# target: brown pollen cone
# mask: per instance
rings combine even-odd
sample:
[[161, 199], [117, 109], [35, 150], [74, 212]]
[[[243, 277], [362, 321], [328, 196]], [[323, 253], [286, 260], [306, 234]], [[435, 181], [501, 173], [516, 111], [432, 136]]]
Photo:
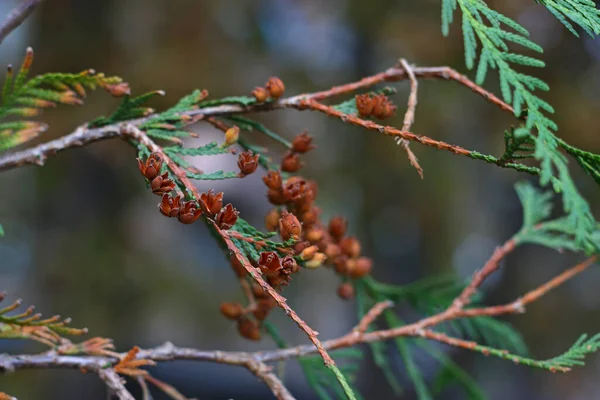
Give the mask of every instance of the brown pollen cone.
[[215, 194], [211, 188], [207, 193], [202, 193], [200, 197], [200, 205], [202, 209], [207, 215], [212, 217], [216, 215], [222, 209], [223, 205], [223, 192]]
[[222, 315], [229, 319], [234, 320], [242, 316], [243, 312], [243, 308], [239, 303], [229, 302], [227, 303], [222, 303], [220, 307], [220, 311]]
[[262, 177], [262, 179], [265, 184], [269, 189], [276, 190], [280, 190], [282, 186], [282, 180], [281, 175], [279, 171], [271, 170], [269, 171], [268, 171], [267, 175]]
[[229, 203], [218, 213], [215, 221], [217, 225], [220, 229], [227, 230], [232, 228], [235, 224], [237, 220], [239, 213], [232, 205], [233, 204]]
[[334, 239], [338, 241], [345, 235], [347, 227], [347, 223], [345, 219], [341, 216], [337, 216], [332, 218], [329, 222], [329, 226], [328, 228], [329, 232]]
[[153, 193], [158, 195], [162, 195], [170, 192], [175, 189], [175, 185], [174, 181], [168, 178], [168, 174], [166, 171], [165, 173], [154, 178], [151, 182], [151, 188]]
[[355, 100], [359, 116], [365, 118], [370, 116], [373, 110], [374, 105], [371, 97], [367, 94], [363, 94], [359, 95], [356, 95]]
[[302, 231], [302, 227], [299, 221], [295, 215], [286, 211], [283, 211], [279, 224], [280, 234], [285, 242], [291, 238], [298, 241]]
[[300, 161], [299, 154], [292, 152], [287, 152], [284, 157], [281, 163], [281, 170], [287, 172], [296, 172], [303, 167], [304, 163]]
[[147, 179], [151, 181], [158, 176], [162, 167], [163, 161], [161, 157], [158, 153], [151, 153], [144, 163], [138, 157], [138, 165], [141, 172]]
[[159, 205], [159, 209], [162, 214], [168, 217], [174, 217], [178, 216], [180, 209], [180, 195], [173, 197], [167, 194], [163, 194], [161, 202]]
[[195, 201], [191, 200], [183, 203], [182, 204], [178, 217], [180, 222], [186, 224], [190, 224], [194, 222], [199, 218], [202, 213], [201, 209]]
[[261, 336], [260, 328], [257, 322], [253, 320], [246, 318], [238, 318], [238, 331], [242, 337], [247, 339], [256, 341], [260, 340]]
[[255, 98], [257, 102], [261, 103], [265, 102], [268, 98], [269, 96], [269, 92], [266, 88], [262, 87], [256, 87], [251, 93]]
[[259, 154], [254, 155], [252, 151], [245, 151], [247, 152], [240, 153], [238, 157], [238, 166], [240, 170], [240, 176], [242, 177], [251, 174], [257, 170], [258, 164]]
[[349, 299], [353, 297], [354, 297], [354, 287], [349, 283], [343, 283], [338, 287], [337, 292], [338, 296], [343, 299]]
[[285, 86], [283, 82], [277, 77], [271, 77], [267, 82], [265, 87], [268, 91], [272, 98], [277, 99], [283, 95], [285, 90]]
[[312, 143], [313, 136], [309, 135], [306, 130], [295, 137], [292, 143], [292, 151], [299, 153], [305, 153], [315, 148], [315, 147]]

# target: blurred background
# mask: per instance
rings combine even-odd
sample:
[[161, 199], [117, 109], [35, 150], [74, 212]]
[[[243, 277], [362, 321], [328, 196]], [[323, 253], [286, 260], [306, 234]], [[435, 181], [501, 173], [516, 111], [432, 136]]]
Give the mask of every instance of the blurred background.
[[[87, 326], [93, 336], [112, 337], [119, 349], [154, 346], [166, 341], [207, 350], [254, 350], [275, 348], [269, 339], [253, 344], [239, 337], [235, 324], [220, 316], [220, 302], [243, 299], [227, 261], [201, 223], [189, 226], [166, 220], [156, 209], [158, 198], [148, 192], [137, 168], [134, 150], [117, 139], [62, 153], [42, 167], [27, 167], [0, 174], [0, 220], [7, 233], [0, 241], [0, 289], [9, 292], [9, 301], [19, 297], [46, 313], [73, 317], [73, 326]], [[401, 57], [421, 66], [449, 65], [465, 73], [460, 27], [455, 23], [448, 39], [440, 34], [440, 1], [368, 0], [253, 0], [192, 1], [180, 0], [48, 0], [0, 46], [0, 63], [20, 64], [27, 45], [35, 49], [33, 72], [76, 72], [88, 68], [124, 78], [136, 94], [159, 88], [168, 93], [150, 105], [161, 110], [196, 88], [207, 88], [212, 96], [245, 95], [273, 74], [284, 79], [288, 95], [311, 91], [350, 81], [386, 69]], [[487, 259], [492, 250], [520, 227], [522, 212], [512, 185], [527, 176], [415, 144], [411, 145], [426, 173], [423, 181], [409, 165], [404, 152], [389, 137], [361, 130], [317, 114], [289, 110], [259, 116], [271, 129], [290, 139], [305, 128], [315, 137], [318, 149], [303, 157], [308, 166], [301, 172], [319, 183], [318, 203], [327, 217], [343, 213], [350, 220], [350, 231], [362, 240], [365, 254], [375, 259], [374, 277], [396, 283], [407, 283], [436, 273], [453, 272], [466, 278]], [[528, 27], [532, 39], [544, 47], [548, 68], [532, 72], [550, 84], [552, 90], [542, 97], [554, 105], [561, 136], [578, 147], [600, 152], [600, 40], [576, 39], [543, 7], [530, 0], [496, 0], [488, 3]], [[515, 120], [457, 83], [421, 80], [414, 132], [485, 153], [502, 154], [504, 130]], [[600, 270], [594, 268], [532, 305], [526, 315], [508, 318], [524, 335], [533, 358], [547, 359], [567, 349], [581, 333], [600, 332]], [[464, 351], [442, 348], [476, 377], [491, 399], [586, 399], [598, 398], [600, 357], [591, 355], [586, 366], [565, 375], [554, 375]], [[155, 376], [176, 386], [189, 398], [246, 400], [271, 398], [265, 387], [243, 368], [203, 363], [177, 362], [153, 368]], [[356, 323], [355, 307], [336, 297], [337, 279], [329, 269], [302, 272], [284, 292], [291, 305], [326, 339], [345, 333]], [[485, 288], [489, 303], [508, 302], [582, 258], [529, 246], [518, 249]], [[0, 377], [0, 389], [22, 399], [105, 399], [105, 388], [96, 375], [70, 371], [22, 371]], [[241, 210], [242, 216], [258, 226], [269, 207], [258, 172], [243, 180], [199, 183], [201, 192], [213, 187]], [[52, 126], [36, 143], [62, 136], [84, 122], [111, 112], [119, 102], [101, 91], [90, 94], [83, 108], [63, 107], [45, 112], [43, 119]], [[366, 399], [390, 399], [394, 396], [368, 356], [361, 367], [358, 387]], [[295, 362], [286, 363], [286, 382], [298, 399], [315, 399]], [[577, 184], [600, 217], [599, 188], [572, 165]], [[307, 343], [303, 334], [278, 311], [272, 317], [290, 344]], [[235, 157], [225, 155], [197, 160], [203, 170], [236, 170]], [[20, 341], [2, 341], [0, 352], [40, 352], [44, 346]], [[399, 116], [389, 123], [400, 127], [409, 83], [403, 81], [395, 98]], [[200, 123], [198, 144], [222, 138], [222, 134]], [[427, 358], [418, 359], [428, 380], [434, 377], [439, 367]], [[5, 16], [18, 1], [0, 1], [0, 15]], [[490, 73], [486, 87], [497, 92], [496, 74]], [[461, 399], [464, 395], [449, 391], [441, 399]], [[262, 141], [277, 153], [278, 145]], [[403, 398], [416, 398], [410, 389]]]

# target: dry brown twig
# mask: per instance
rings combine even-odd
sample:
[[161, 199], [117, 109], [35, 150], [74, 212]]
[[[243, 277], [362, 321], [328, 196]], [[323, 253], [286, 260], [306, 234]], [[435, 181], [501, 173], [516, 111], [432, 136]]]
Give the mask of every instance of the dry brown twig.
[[7, 36], [19, 26], [23, 23], [25, 19], [31, 15], [36, 8], [40, 5], [43, 0], [22, 0], [7, 16], [6, 20], [2, 24], [0, 27], [0, 43], [2, 43]]
[[[401, 58], [399, 61], [400, 66], [406, 71], [410, 81], [410, 93], [408, 99], [407, 109], [404, 117], [402, 131], [410, 131], [411, 127], [414, 122], [417, 103], [418, 82], [412, 68], [405, 59]], [[401, 145], [407, 154], [410, 163], [417, 171], [422, 179], [424, 178], [422, 168], [419, 164], [417, 158], [410, 148], [408, 140], [398, 137], [397, 144]]]

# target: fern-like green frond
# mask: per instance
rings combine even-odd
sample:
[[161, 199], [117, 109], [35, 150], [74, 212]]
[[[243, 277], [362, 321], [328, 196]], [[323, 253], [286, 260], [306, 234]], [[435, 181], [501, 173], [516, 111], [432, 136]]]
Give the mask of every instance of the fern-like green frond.
[[[35, 312], [35, 308], [32, 306], [28, 307], [24, 312], [8, 315], [20, 307], [23, 302], [18, 300], [0, 310], [0, 339], [25, 339], [34, 340], [52, 347], [59, 345], [62, 340], [62, 335], [70, 335], [68, 336], [81, 335], [87, 333], [87, 329], [69, 328], [70, 319], [63, 319], [57, 315], [43, 319], [41, 314]], [[5, 299], [6, 293], [0, 291], [0, 301]]]
[[[563, 143], [555, 134], [558, 126], [544, 113], [553, 113], [553, 108], [533, 92], [537, 90], [548, 90], [548, 86], [538, 78], [516, 71], [513, 66], [543, 67], [544, 63], [532, 57], [510, 52], [509, 43], [517, 44], [534, 51], [541, 52], [541, 48], [527, 38], [528, 34], [526, 29], [511, 19], [489, 8], [483, 0], [442, 0], [442, 32], [447, 35], [456, 7], [460, 8], [462, 15], [462, 26], [465, 48], [465, 60], [468, 68], [473, 68], [478, 54], [478, 47], [481, 46], [476, 76], [477, 83], [482, 84], [490, 68], [498, 70], [502, 95], [505, 101], [512, 104], [517, 117], [526, 116], [526, 125], [515, 131], [516, 137], [522, 138], [526, 136], [536, 145], [532, 155], [540, 162], [540, 183], [545, 186], [552, 182], [554, 190], [562, 193], [564, 209], [575, 232], [575, 238], [580, 248], [593, 246], [590, 239], [596, 224], [588, 203], [582, 197], [575, 185], [569, 171], [566, 158], [559, 150]], [[586, 171], [598, 180], [600, 176], [597, 165], [582, 157], [578, 161], [585, 166]], [[514, 157], [515, 149], [509, 149], [506, 158]], [[527, 145], [528, 157], [531, 149]]]
[[121, 84], [121, 77], [107, 77], [100, 73], [96, 74], [94, 70], [87, 70], [78, 74], [58, 73], [50, 73], [37, 76], [29, 80], [27, 78], [33, 59], [33, 50], [28, 48], [22, 66], [14, 76], [12, 67], [8, 66], [6, 78], [2, 90], [2, 101], [0, 105], [0, 151], [13, 147], [32, 139], [47, 129], [46, 124], [40, 122], [28, 120], [28, 118], [39, 115], [43, 109], [57, 106], [59, 104], [82, 105], [87, 89], [93, 90], [102, 86], [110, 92], [115, 85]]
[[573, 26], [568, 20], [580, 26], [589, 36], [594, 37], [600, 34], [600, 11], [597, 7], [595, 1], [591, 0], [536, 0], [536, 2], [544, 5], [570, 32], [579, 38], [579, 35]]

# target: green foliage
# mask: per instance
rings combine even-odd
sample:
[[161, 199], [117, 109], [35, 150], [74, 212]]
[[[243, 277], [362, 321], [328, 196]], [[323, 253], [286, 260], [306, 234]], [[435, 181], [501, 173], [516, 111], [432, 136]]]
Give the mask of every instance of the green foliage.
[[572, 33], [579, 38], [579, 35], [572, 25], [567, 19], [569, 19], [576, 24], [583, 28], [586, 33], [592, 37], [600, 34], [600, 10], [597, 9], [595, 1], [591, 0], [536, 0], [536, 2], [542, 4]]
[[[465, 46], [465, 61], [469, 69], [474, 68], [478, 46], [482, 45], [476, 75], [477, 84], [483, 84], [489, 68], [498, 70], [502, 95], [505, 101], [512, 104], [517, 117], [526, 116], [526, 124], [516, 132], [518, 137], [528, 136], [535, 145], [534, 157], [540, 162], [540, 183], [544, 186], [551, 182], [556, 192], [562, 192], [564, 209], [573, 228], [576, 241], [580, 247], [593, 247], [591, 240], [596, 224], [588, 204], [579, 193], [569, 173], [566, 159], [558, 148], [567, 145], [555, 135], [557, 125], [544, 114], [553, 112], [553, 108], [546, 102], [534, 94], [534, 90], [548, 90], [548, 86], [538, 78], [516, 71], [513, 66], [543, 67], [544, 63], [532, 57], [510, 52], [508, 44], [514, 43], [537, 52], [542, 52], [541, 48], [527, 38], [528, 34], [526, 29], [511, 19], [489, 8], [483, 0], [442, 0], [442, 32], [447, 36], [457, 5], [462, 13], [462, 28]], [[597, 10], [591, 6], [593, 2], [587, 1], [564, 0], [543, 2], [551, 10], [560, 10], [564, 14], [586, 26], [594, 27], [597, 20]], [[583, 156], [577, 160], [584, 165], [584, 169], [598, 181], [600, 170], [597, 160], [590, 162], [588, 157]]]
[[600, 246], [600, 226], [596, 225], [594, 230], [589, 237], [589, 241], [582, 243], [577, 240], [577, 228], [573, 223], [572, 219], [565, 217], [558, 218], [551, 220], [546, 220], [550, 217], [552, 210], [552, 192], [540, 192], [527, 182], [521, 182], [515, 185], [516, 190], [523, 207], [523, 225], [519, 232], [515, 235], [515, 240], [517, 244], [526, 243], [534, 243], [558, 250], [584, 251], [589, 254], [595, 253]]
[[256, 99], [254, 97], [246, 96], [231, 96], [229, 97], [223, 97], [225, 98], [206, 100], [201, 102], [197, 105], [201, 108], [204, 108], [214, 106], [218, 106], [231, 104], [244, 106], [248, 106], [256, 103]]
[[[19, 308], [22, 304], [22, 300], [18, 300], [0, 310], [0, 339], [25, 339], [38, 341], [52, 347], [60, 344], [62, 334], [71, 336], [85, 334], [88, 330], [69, 327], [70, 319], [62, 319], [57, 315], [42, 320], [42, 315], [38, 313], [34, 313], [35, 309], [32, 305], [23, 312], [11, 315], [8, 314]], [[0, 291], [0, 301], [4, 300], [6, 293]]]
[[5, 233], [4, 228], [2, 224], [0, 224], [0, 237], [4, 237]]
[[[410, 339], [399, 337], [393, 340], [393, 347], [402, 360], [407, 375], [413, 384], [420, 400], [431, 399], [451, 382], [458, 383], [470, 399], [484, 399], [483, 393], [474, 380], [460, 367], [428, 341], [421, 339]], [[356, 297], [358, 305], [359, 319], [377, 302], [391, 300], [395, 302], [406, 301], [422, 312], [435, 312], [447, 307], [462, 286], [447, 277], [437, 277], [423, 280], [412, 284], [399, 286], [381, 283], [369, 276], [355, 283]], [[471, 322], [472, 340], [480, 339], [497, 343], [506, 343], [513, 342], [516, 349], [523, 350], [522, 338], [510, 326], [498, 321], [490, 322], [485, 320]], [[385, 343], [370, 343], [370, 347], [375, 364], [381, 369], [386, 379], [397, 395], [402, 395], [403, 389], [392, 366], [390, 350]], [[427, 384], [413, 355], [416, 348], [420, 348], [441, 364], [442, 368], [440, 374], [431, 387]], [[383, 315], [387, 329], [406, 325], [392, 310], [386, 310]], [[458, 329], [453, 333], [459, 333], [463, 331]], [[501, 337], [506, 334], [510, 339]], [[375, 328], [369, 327], [368, 332]], [[425, 301], [416, 301], [421, 298]]]
[[87, 70], [78, 74], [56, 73], [50, 73], [37, 76], [29, 80], [27, 78], [33, 59], [33, 50], [29, 48], [23, 63], [15, 77], [12, 69], [9, 65], [2, 90], [2, 101], [0, 107], [0, 151], [11, 148], [34, 138], [47, 129], [47, 125], [40, 122], [28, 120], [27, 118], [39, 115], [43, 109], [57, 106], [59, 104], [83, 104], [83, 99], [86, 95], [85, 89], [95, 89], [99, 86], [106, 87], [120, 83], [122, 78], [114, 77], [107, 77], [102, 74], [97, 74], [92, 70]]
[[152, 109], [143, 105], [156, 95], [164, 95], [164, 91], [153, 91], [133, 98], [129, 95], [125, 95], [119, 106], [115, 111], [115, 112], [108, 117], [100, 117], [92, 121], [89, 125], [91, 128], [95, 128], [113, 124], [133, 119], [141, 118], [150, 114], [155, 110]]

